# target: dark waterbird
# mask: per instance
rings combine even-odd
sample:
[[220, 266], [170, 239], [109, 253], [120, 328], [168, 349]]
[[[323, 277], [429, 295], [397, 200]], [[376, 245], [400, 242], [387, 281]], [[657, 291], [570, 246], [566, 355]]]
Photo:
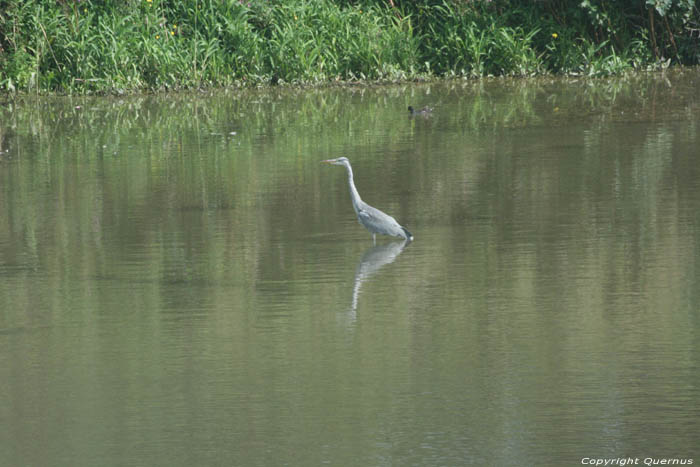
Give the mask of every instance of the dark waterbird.
[[335, 158], [337, 159], [324, 160], [323, 162], [335, 165], [341, 165], [345, 167], [347, 172], [351, 197], [353, 206], [359, 221], [364, 227], [372, 233], [374, 243], [376, 243], [376, 233], [403, 238], [408, 241], [412, 241], [413, 237], [411, 233], [397, 222], [394, 218], [378, 209], [373, 207], [362, 201], [354, 183], [352, 167], [349, 160], [345, 157]]
[[411, 116], [412, 115], [427, 115], [431, 113], [433, 109], [433, 108], [426, 106], [422, 108], [417, 110], [412, 107], [413, 106], [408, 106], [408, 110]]

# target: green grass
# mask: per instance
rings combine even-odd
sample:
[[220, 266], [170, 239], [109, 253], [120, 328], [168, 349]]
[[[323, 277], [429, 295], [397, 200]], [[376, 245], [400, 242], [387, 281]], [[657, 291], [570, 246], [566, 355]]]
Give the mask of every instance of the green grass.
[[225, 86], [251, 86], [273, 83], [315, 84], [340, 81], [396, 81], [448, 76], [478, 77], [493, 75], [522, 76], [557, 73], [597, 76], [678, 64], [700, 64], [700, 38], [692, 36], [700, 29], [700, 14], [692, 1], [682, 0], [659, 2], [645, 0], [637, 5], [619, 0], [587, 0], [583, 2], [531, 2], [511, 0], [417, 0], [413, 2], [395, 2], [397, 8], [384, 1], [279, 0], [0, 0], [0, 90], [12, 92], [109, 93]]

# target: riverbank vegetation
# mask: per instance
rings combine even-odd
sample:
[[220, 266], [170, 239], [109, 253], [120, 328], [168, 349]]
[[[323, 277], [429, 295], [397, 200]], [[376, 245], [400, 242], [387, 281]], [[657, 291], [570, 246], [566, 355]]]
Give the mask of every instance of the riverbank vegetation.
[[622, 73], [627, 70], [657, 69], [673, 65], [696, 65], [700, 63], [700, 12], [694, 0], [587, 0], [572, 2], [556, 0], [415, 0], [45, 0], [0, 0], [0, 90], [8, 92], [111, 93], [227, 86], [249, 86], [284, 83], [317, 84], [332, 82], [380, 82], [428, 79], [438, 77], [526, 76], [553, 73], [599, 76]]

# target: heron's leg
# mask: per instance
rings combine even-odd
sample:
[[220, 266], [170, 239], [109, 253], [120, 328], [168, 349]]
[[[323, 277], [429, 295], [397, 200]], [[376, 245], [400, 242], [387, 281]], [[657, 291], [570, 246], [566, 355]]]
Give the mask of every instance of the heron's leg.
[[373, 243], [376, 247], [376, 233], [373, 233]]

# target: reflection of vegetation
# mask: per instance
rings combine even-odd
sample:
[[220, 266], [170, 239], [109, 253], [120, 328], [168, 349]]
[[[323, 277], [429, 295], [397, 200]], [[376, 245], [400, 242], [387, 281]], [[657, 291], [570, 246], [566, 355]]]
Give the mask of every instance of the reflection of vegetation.
[[[358, 169], [359, 183], [371, 200], [402, 200], [400, 207], [383, 204], [411, 225], [471, 222], [474, 216], [493, 219], [502, 236], [509, 237], [514, 218], [555, 235], [564, 214], [574, 229], [597, 195], [607, 199], [607, 189], [615, 189], [620, 203], [637, 202], [639, 219], [662, 217], [656, 196], [664, 198], [669, 186], [677, 186], [678, 196], [690, 196], [680, 177], [697, 171], [691, 160], [667, 153], [675, 132], [644, 132], [657, 111], [683, 119], [689, 139], [698, 137], [694, 104], [685, 93], [669, 93], [666, 77], [652, 75], [601, 81], [594, 86], [548, 80], [475, 82], [369, 89], [225, 93], [188, 98], [172, 95], [165, 101], [149, 96], [115, 100], [77, 99], [23, 100], [4, 108], [1, 147], [10, 151], [0, 157], [0, 182], [5, 191], [0, 218], [0, 244], [11, 248], [3, 253], [5, 263], [21, 265], [26, 272], [63, 267], [69, 276], [94, 275], [107, 278], [119, 276], [118, 265], [134, 251], [154, 257], [148, 277], [157, 281], [232, 280], [250, 284], [257, 279], [227, 264], [233, 256], [246, 269], [279, 275], [265, 252], [282, 236], [292, 238], [323, 230], [324, 221], [313, 212], [333, 208], [319, 206], [314, 167], [320, 159], [344, 154], [372, 164], [372, 170]], [[410, 119], [405, 113], [406, 104], [426, 99], [429, 94], [439, 108], [429, 119]], [[573, 121], [585, 129], [568, 138], [549, 137], [560, 128], [571, 128]], [[638, 122], [627, 139], [623, 129], [612, 130], [623, 114], [627, 126]], [[523, 143], [518, 134], [524, 128], [537, 139]], [[383, 164], [382, 160], [410, 158], [410, 163]], [[234, 252], [239, 244], [248, 245], [242, 258]], [[344, 183], [343, 179], [328, 177], [322, 183]], [[606, 229], [592, 221], [586, 223], [588, 229]], [[73, 258], [75, 250], [94, 257]], [[630, 216], [631, 211], [623, 204], [620, 212]], [[406, 193], [413, 186], [420, 196]], [[480, 206], [480, 212], [471, 212], [470, 206]], [[531, 210], [548, 205], [553, 210]], [[282, 257], [294, 252], [277, 250]], [[539, 153], [553, 154], [544, 161]], [[298, 210], [310, 215], [289, 215]], [[374, 135], [381, 135], [380, 149]], [[406, 146], [407, 136], [416, 144]]]
[[8, 91], [109, 92], [118, 93], [147, 89], [175, 89], [235, 85], [253, 85], [282, 82], [315, 83], [334, 81], [394, 81], [439, 76], [527, 76], [552, 72], [591, 76], [617, 74], [629, 69], [663, 68], [672, 63], [697, 65], [700, 55], [698, 36], [700, 15], [694, 1], [660, 1], [590, 0], [574, 2], [423, 0], [412, 2], [313, 0], [304, 2], [255, 0], [247, 1], [192, 0], [173, 2], [162, 0], [130, 0], [126, 2], [104, 2], [73, 0], [4, 0], [0, 14], [0, 89]]
[[[583, 394], [597, 399], [591, 407], [553, 410], [555, 422], [538, 430], [563, 446], [579, 446], [578, 427], [583, 415], [603, 426], [631, 425], [607, 410], [621, 399], [648, 400], [652, 411], [665, 396], [679, 406], [697, 407], [693, 390], [681, 399], [675, 387], [697, 388], [693, 354], [697, 333], [699, 237], [698, 197], [700, 125], [696, 70], [583, 82], [571, 80], [491, 80], [374, 88], [175, 95], [108, 99], [17, 99], [0, 111], [0, 155], [0, 333], [8, 350], [7, 391], [18, 408], [34, 395], [41, 413], [65, 411], [44, 395], [52, 386], [71, 414], [91, 400], [89, 414], [116, 421], [103, 437], [79, 436], [100, 423], [72, 423], [66, 439], [95, 439], [86, 450], [106, 439], [109, 450], [134, 445], [165, 427], [184, 426], [183, 443], [187, 448], [195, 422], [228, 430], [233, 419], [250, 428], [221, 438], [227, 446], [278, 436], [282, 447], [271, 449], [270, 460], [294, 458], [314, 429], [328, 446], [364, 430], [371, 446], [365, 465], [382, 464], [375, 437], [393, 421], [428, 424], [453, 446], [464, 446], [463, 419], [454, 409], [476, 413], [476, 421], [502, 417], [505, 423], [473, 424], [499, 454], [503, 438], [522, 439], [522, 426], [534, 426], [552, 399], [567, 405], [583, 384], [615, 376]], [[359, 188], [367, 200], [407, 221], [418, 239], [397, 260], [363, 283], [354, 333], [337, 324], [349, 302], [355, 272], [356, 286], [399, 251], [400, 245], [383, 245], [355, 264], [372, 242], [351, 213], [345, 178], [323, 171], [318, 161], [341, 154], [353, 159]], [[692, 450], [698, 442], [692, 431], [668, 434], [656, 447]], [[362, 427], [340, 423], [330, 435], [318, 420], [339, 410]], [[413, 452], [422, 437], [401, 432], [390, 452]], [[406, 105], [436, 105], [430, 118], [409, 118]], [[60, 431], [65, 417], [50, 417], [46, 439]], [[432, 464], [436, 458], [404, 457], [397, 464]], [[671, 373], [650, 380], [648, 361]], [[20, 440], [29, 445], [36, 440], [34, 424]], [[120, 432], [141, 430], [115, 447]], [[474, 453], [456, 453], [450, 463], [459, 464]], [[280, 410], [291, 423], [280, 432]], [[153, 463], [169, 460], [158, 447]], [[111, 383], [119, 393], [119, 404], [112, 404]], [[49, 327], [40, 333], [29, 332], [35, 325]], [[153, 419], [153, 432], [139, 424]], [[538, 457], [525, 447], [522, 458]], [[179, 410], [159, 410], [170, 403]]]

